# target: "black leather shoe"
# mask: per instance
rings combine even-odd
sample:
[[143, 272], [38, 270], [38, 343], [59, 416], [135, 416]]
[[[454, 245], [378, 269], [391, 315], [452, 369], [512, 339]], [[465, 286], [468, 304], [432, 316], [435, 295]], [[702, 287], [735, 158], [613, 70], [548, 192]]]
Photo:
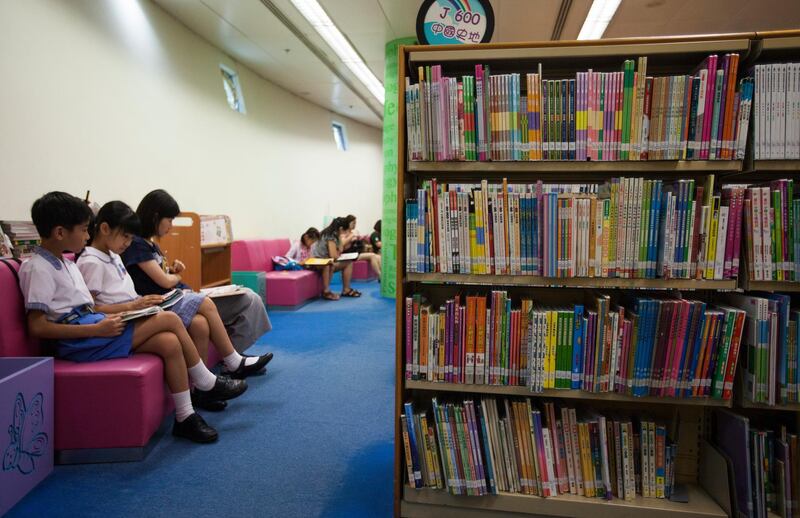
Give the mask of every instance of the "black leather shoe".
[[264, 355], [256, 357], [257, 358], [256, 362], [246, 366], [246, 361], [249, 356], [244, 356], [238, 368], [235, 371], [224, 373], [234, 379], [242, 380], [247, 377], [260, 372], [270, 362], [273, 357], [273, 353], [270, 352]]
[[197, 443], [208, 443], [215, 442], [218, 438], [218, 433], [214, 428], [208, 425], [198, 413], [193, 413], [182, 422], [175, 421], [172, 432], [173, 436], [185, 438]]
[[209, 402], [215, 402], [224, 401], [236, 398], [247, 390], [247, 383], [243, 380], [236, 380], [222, 377], [218, 377], [213, 388], [207, 391], [195, 389], [194, 394], [194, 400], [197, 405], [201, 407]]
[[191, 395], [192, 405], [197, 408], [213, 412], [221, 412], [227, 408], [227, 401], [213, 401], [203, 397], [202, 396], [198, 399], [196, 390], [192, 390]]

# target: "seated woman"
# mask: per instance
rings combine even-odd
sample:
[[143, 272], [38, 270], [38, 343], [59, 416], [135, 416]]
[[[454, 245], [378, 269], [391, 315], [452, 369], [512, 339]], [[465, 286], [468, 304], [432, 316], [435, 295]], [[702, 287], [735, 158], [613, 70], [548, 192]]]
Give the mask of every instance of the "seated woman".
[[381, 276], [381, 268], [382, 266], [381, 257], [378, 253], [368, 252], [363, 252], [363, 244], [361, 247], [355, 246], [360, 239], [356, 231], [356, 216], [349, 215], [344, 218], [347, 225], [347, 230], [343, 238], [343, 249], [346, 251], [354, 251], [359, 252], [357, 260], [365, 260], [369, 262], [372, 269], [380, 279]]
[[[136, 292], [141, 295], [155, 294], [161, 295], [176, 287], [186, 289], [190, 288], [181, 281], [181, 273], [186, 268], [181, 261], [175, 260], [171, 266], [167, 266], [162, 252], [153, 239], [167, 235], [171, 231], [173, 219], [180, 213], [179, 205], [166, 191], [158, 189], [149, 193], [142, 199], [136, 211], [141, 223], [139, 235], [134, 236], [130, 245], [121, 256], [124, 264], [134, 283]], [[218, 312], [236, 351], [241, 352], [250, 347], [260, 337], [272, 328], [262, 300], [252, 290], [246, 289], [242, 295], [211, 299]], [[197, 312], [201, 299], [193, 310]], [[232, 369], [235, 374], [240, 369]], [[192, 295], [189, 300], [196, 299]]]
[[361, 293], [351, 287], [350, 282], [352, 277], [353, 261], [345, 261], [337, 262], [336, 260], [342, 252], [342, 239], [347, 231], [347, 224], [344, 218], [336, 217], [321, 233], [320, 238], [312, 247], [312, 257], [329, 258], [334, 260], [332, 267], [323, 269], [322, 273], [323, 287], [323, 298], [336, 301], [339, 297], [330, 291], [330, 283], [333, 272], [342, 271], [343, 290], [341, 295], [347, 297], [360, 297]]

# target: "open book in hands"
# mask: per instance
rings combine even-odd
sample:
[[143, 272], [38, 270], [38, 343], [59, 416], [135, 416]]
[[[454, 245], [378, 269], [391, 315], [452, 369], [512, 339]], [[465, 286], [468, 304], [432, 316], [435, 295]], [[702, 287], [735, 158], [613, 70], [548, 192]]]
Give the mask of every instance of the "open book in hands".
[[336, 260], [337, 262], [340, 261], [356, 260], [358, 257], [359, 253], [357, 252], [351, 252], [349, 253], [342, 253]]
[[150, 316], [158, 313], [164, 311], [160, 306], [156, 305], [141, 309], [119, 313], [122, 322], [125, 322], [141, 318]]
[[174, 305], [183, 298], [183, 291], [177, 288], [168, 292], [163, 295], [163, 300], [158, 306], [164, 309], [168, 309]]

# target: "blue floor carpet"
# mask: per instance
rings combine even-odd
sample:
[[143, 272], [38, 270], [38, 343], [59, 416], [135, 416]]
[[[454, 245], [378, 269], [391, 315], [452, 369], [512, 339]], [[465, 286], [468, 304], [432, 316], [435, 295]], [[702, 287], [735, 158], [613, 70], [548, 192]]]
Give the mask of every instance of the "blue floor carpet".
[[362, 298], [313, 302], [296, 311], [271, 311], [273, 330], [247, 352], [253, 354], [274, 351], [275, 357], [266, 376], [249, 378], [249, 391], [220, 414], [204, 413], [206, 420], [220, 431], [220, 441], [211, 445], [196, 445], [164, 434], [143, 462], [70, 466], [57, 466], [53, 474], [19, 503], [8, 517], [77, 516], [273, 516], [277, 517], [336, 516], [391, 516], [392, 506], [394, 301], [379, 297], [379, 283], [356, 283]]

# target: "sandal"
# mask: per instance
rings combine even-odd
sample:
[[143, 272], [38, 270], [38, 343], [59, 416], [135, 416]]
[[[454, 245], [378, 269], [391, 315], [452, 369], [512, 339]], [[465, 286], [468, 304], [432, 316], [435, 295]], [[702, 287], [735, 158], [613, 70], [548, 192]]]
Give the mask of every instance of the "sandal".
[[333, 300], [331, 301], [339, 300], [339, 296], [338, 296], [330, 291], [326, 291], [322, 293], [322, 298], [326, 300]]
[[354, 289], [350, 288], [347, 292], [342, 291], [341, 296], [346, 297], [351, 297], [356, 298], [361, 296], [361, 292], [358, 291]]

